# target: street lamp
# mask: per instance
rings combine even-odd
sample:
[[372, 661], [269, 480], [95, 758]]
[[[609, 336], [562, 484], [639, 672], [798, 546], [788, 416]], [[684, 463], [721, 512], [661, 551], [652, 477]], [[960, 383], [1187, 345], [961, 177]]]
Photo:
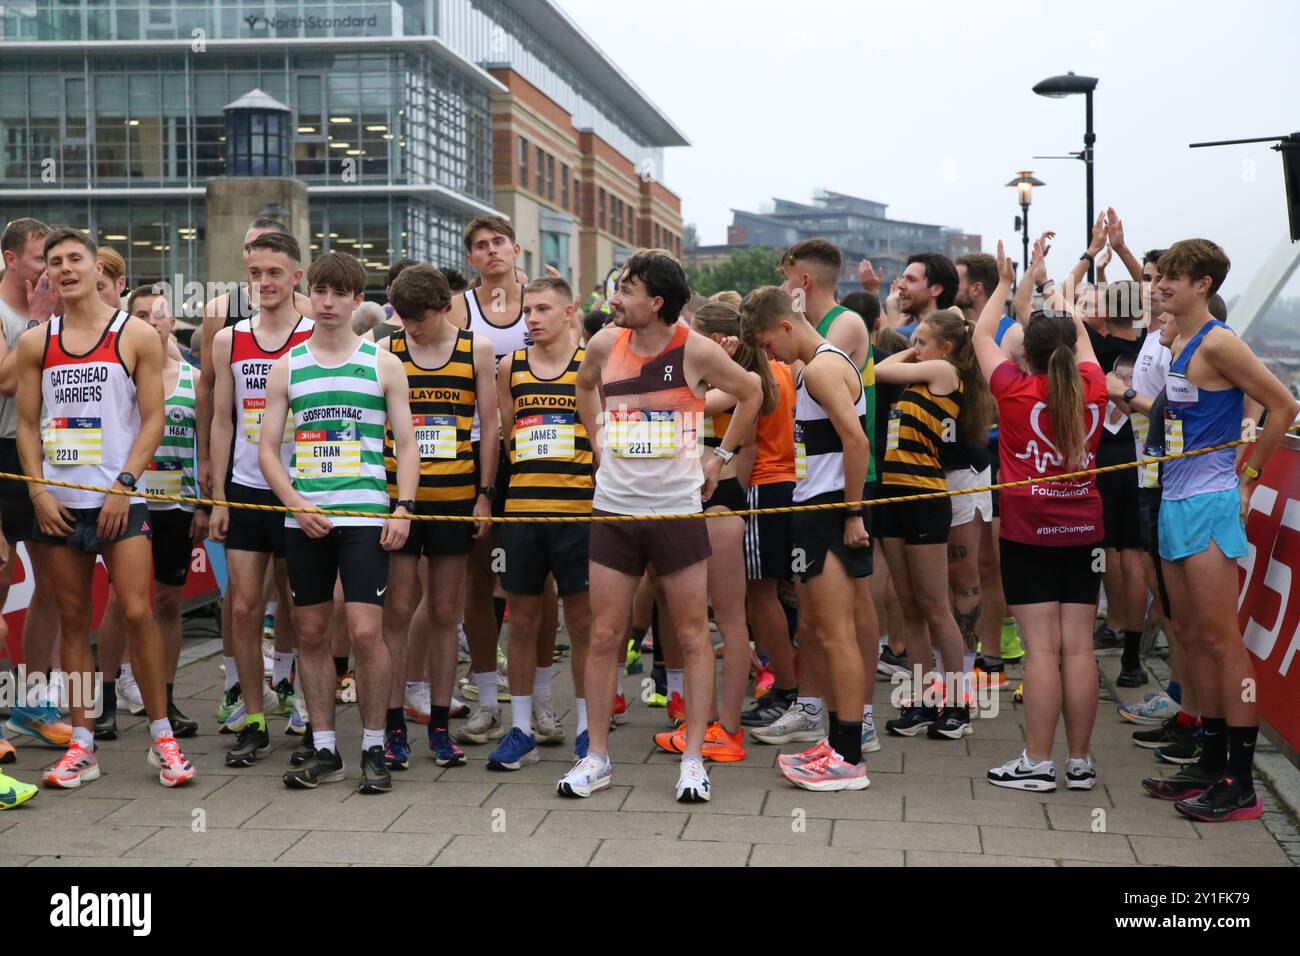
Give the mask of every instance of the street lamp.
[[1024, 260], [1023, 268], [1027, 276], [1029, 267], [1029, 238], [1028, 217], [1033, 187], [1046, 185], [1043, 181], [1038, 180], [1032, 175], [1032, 171], [1021, 170], [1016, 178], [1006, 184], [1009, 187], [1017, 187], [1022, 211], [1021, 222]]
[[[1087, 208], [1085, 225], [1086, 233], [1085, 245], [1091, 242], [1091, 232], [1094, 220], [1093, 154], [1095, 141], [1093, 129], [1093, 93], [1098, 82], [1097, 78], [1077, 75], [1071, 71], [1064, 75], [1053, 76], [1041, 81], [1032, 88], [1035, 93], [1052, 98], [1061, 98], [1082, 93], [1085, 97], [1085, 130], [1083, 151], [1076, 155], [1084, 161], [1086, 169], [1086, 202]], [[1088, 279], [1090, 283], [1094, 281], [1094, 266], [1090, 260], [1088, 270]]]

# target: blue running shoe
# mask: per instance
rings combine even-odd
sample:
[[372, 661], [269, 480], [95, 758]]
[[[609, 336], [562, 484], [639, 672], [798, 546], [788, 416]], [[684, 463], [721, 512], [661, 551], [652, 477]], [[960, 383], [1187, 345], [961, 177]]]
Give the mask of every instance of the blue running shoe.
[[58, 710], [52, 706], [14, 706], [4, 727], [12, 734], [18, 734], [34, 737], [47, 746], [65, 748], [71, 743], [72, 727], [63, 720]]
[[451, 738], [449, 733], [445, 728], [436, 730], [430, 727], [428, 738], [433, 757], [438, 767], [460, 766], [465, 764], [465, 756], [463, 751]]
[[513, 728], [489, 756], [487, 766], [489, 770], [500, 771], [511, 771], [520, 769], [523, 764], [539, 761], [535, 736], [526, 734], [517, 728]]
[[578, 760], [582, 760], [587, 756], [589, 745], [589, 736], [588, 731], [584, 729], [575, 739], [575, 754]]
[[385, 737], [384, 759], [387, 766], [390, 770], [404, 770], [409, 768], [410, 747], [405, 729], [387, 730]]

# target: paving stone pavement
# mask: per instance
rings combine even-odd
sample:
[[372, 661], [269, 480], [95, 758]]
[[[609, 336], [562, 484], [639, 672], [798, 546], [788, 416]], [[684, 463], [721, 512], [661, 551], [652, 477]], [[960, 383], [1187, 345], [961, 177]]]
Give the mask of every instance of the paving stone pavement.
[[[228, 770], [222, 760], [234, 737], [218, 735], [213, 714], [223, 685], [218, 656], [187, 663], [176, 676], [177, 704], [202, 725], [200, 735], [182, 744], [200, 771], [192, 786], [166, 791], [146, 763], [145, 720], [119, 713], [120, 739], [101, 745], [102, 779], [75, 791], [44, 791], [31, 803], [0, 815], [0, 864], [42, 866], [329, 865], [668, 865], [1057, 866], [1066, 865], [1291, 866], [1283, 845], [1299, 839], [1290, 820], [1269, 830], [1259, 821], [1211, 826], [1191, 823], [1140, 790], [1141, 777], [1172, 773], [1130, 742], [1135, 727], [1114, 716], [1114, 700], [1103, 699], [1092, 743], [1100, 778], [1095, 790], [1034, 794], [995, 788], [983, 779], [987, 769], [1014, 757], [1024, 744], [1023, 711], [1012, 703], [1011, 687], [1000, 695], [998, 715], [975, 721], [973, 735], [958, 742], [882, 737], [883, 751], [866, 756], [871, 787], [863, 792], [816, 794], [789, 787], [773, 767], [779, 749], [750, 743], [744, 763], [710, 766], [715, 798], [709, 805], [681, 805], [673, 800], [676, 758], [656, 751], [650, 735], [666, 725], [665, 712], [640, 703], [643, 675], [625, 678], [631, 719], [610, 736], [615, 785], [583, 802], [559, 798], [553, 786], [572, 761], [571, 744], [541, 749], [541, 761], [512, 774], [486, 770], [487, 747], [468, 747], [469, 765], [441, 770], [429, 759], [422, 726], [412, 724], [412, 769], [396, 773], [393, 793], [371, 797], [357, 794], [360, 727], [356, 705], [340, 705], [338, 730], [349, 780], [307, 792], [287, 790], [279, 780], [298, 739], [283, 734], [284, 719], [272, 721], [272, 753], [252, 769]], [[32, 781], [56, 752], [19, 742], [19, 761], [9, 772]], [[571, 738], [575, 717], [567, 659], [557, 669], [553, 697]], [[875, 683], [876, 725], [895, 715], [888, 683]], [[1109, 697], [1119, 659], [1102, 659]], [[1065, 738], [1059, 729], [1054, 757], [1063, 768]]]

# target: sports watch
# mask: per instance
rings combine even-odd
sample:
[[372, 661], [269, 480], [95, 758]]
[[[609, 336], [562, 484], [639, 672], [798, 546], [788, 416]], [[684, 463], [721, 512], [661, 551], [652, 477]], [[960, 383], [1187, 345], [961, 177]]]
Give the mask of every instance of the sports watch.
[[129, 490], [135, 490], [137, 481], [136, 477], [130, 473], [124, 471], [117, 476], [117, 482], [125, 488]]
[[416, 506], [414, 500], [407, 500], [399, 500], [395, 503], [397, 508], [404, 508], [410, 514], [415, 514], [416, 510]]

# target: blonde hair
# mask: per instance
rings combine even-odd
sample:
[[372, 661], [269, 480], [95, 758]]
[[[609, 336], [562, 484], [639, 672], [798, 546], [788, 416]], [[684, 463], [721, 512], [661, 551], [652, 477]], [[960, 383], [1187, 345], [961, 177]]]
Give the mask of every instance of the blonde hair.
[[703, 335], [717, 334], [741, 339], [731, 359], [746, 370], [757, 374], [760, 380], [762, 392], [762, 404], [760, 415], [770, 414], [776, 407], [780, 399], [779, 387], [774, 378], [766, 355], [741, 337], [741, 326], [740, 313], [728, 302], [714, 299], [705, 303], [694, 313], [693, 321]]
[[127, 269], [126, 263], [122, 255], [110, 247], [99, 247], [96, 254], [98, 259], [103, 265], [103, 274], [113, 282], [125, 278]]
[[709, 297], [709, 301], [726, 303], [738, 311], [742, 302], [742, 298], [740, 294], [733, 290], [723, 290]]

